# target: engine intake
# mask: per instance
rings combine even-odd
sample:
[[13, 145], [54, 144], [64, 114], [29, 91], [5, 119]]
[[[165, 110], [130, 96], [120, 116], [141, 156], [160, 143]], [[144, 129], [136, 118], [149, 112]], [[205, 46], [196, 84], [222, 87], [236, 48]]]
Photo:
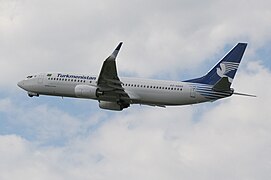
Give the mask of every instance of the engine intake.
[[103, 101], [99, 101], [99, 107], [102, 109], [113, 110], [118, 111], [122, 111], [124, 107], [125, 108], [129, 106], [130, 105], [126, 106], [123, 106], [123, 105], [116, 102]]

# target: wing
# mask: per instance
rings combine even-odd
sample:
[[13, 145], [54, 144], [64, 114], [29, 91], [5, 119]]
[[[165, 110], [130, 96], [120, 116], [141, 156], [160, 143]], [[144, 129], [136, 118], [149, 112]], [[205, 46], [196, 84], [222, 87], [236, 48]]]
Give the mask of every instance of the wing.
[[104, 62], [101, 69], [98, 79], [97, 83], [98, 89], [98, 99], [100, 100], [111, 101], [123, 104], [124, 105], [129, 105], [129, 99], [130, 99], [128, 95], [124, 90], [122, 86], [123, 83], [120, 80], [117, 73], [116, 62], [115, 60], [122, 45], [121, 41], [114, 51]]

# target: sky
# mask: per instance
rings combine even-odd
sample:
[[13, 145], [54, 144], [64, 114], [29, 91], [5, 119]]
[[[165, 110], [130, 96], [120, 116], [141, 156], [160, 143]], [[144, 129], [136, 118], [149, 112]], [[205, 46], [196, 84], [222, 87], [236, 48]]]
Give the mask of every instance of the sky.
[[[271, 95], [271, 60], [271, 2], [266, 0], [227, 1], [217, 0], [195, 1], [187, 0], [133, 0], [129, 1], [117, 0], [80, 0], [76, 1], [66, 0], [0, 0], [0, 179], [70, 180], [77, 179], [85, 180], [94, 179], [99, 180], [118, 179], [155, 179], [159, 180], [172, 179], [219, 179], [223, 180], [242, 179], [271, 179], [271, 113], [270, 109]], [[234, 46], [239, 42], [247, 42], [248, 46], [232, 85], [237, 92], [256, 94], [257, 98], [235, 96], [215, 102], [195, 105], [163, 108], [135, 105], [121, 112], [115, 112], [99, 109], [98, 102], [91, 100], [40, 96], [39, 98], [29, 98], [25, 92], [17, 86], [17, 82], [34, 73], [43, 72], [75, 72], [97, 75], [105, 59], [114, 49], [120, 41], [124, 42], [117, 60], [118, 75], [181, 81], [203, 75]]]

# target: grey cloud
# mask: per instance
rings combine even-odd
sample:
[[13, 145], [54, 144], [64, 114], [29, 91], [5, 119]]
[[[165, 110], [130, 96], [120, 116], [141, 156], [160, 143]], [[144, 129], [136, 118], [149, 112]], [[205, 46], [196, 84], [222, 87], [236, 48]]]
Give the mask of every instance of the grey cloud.
[[4, 1], [0, 4], [5, 4], [6, 11], [0, 15], [3, 20], [0, 26], [1, 35], [0, 50], [1, 65], [3, 74], [10, 74], [9, 79], [1, 77], [1, 83], [10, 86], [8, 82], [12, 79], [13, 85], [18, 80], [16, 76], [22, 77], [29, 73], [49, 71], [57, 71], [80, 72], [98, 74], [100, 69], [102, 61], [109, 55], [119, 41], [124, 41], [125, 45], [118, 59], [118, 63], [121, 74], [132, 74], [143, 77], [161, 74], [176, 78], [181, 71], [195, 67], [210, 57], [216, 52], [220, 54], [219, 58], [223, 56], [222, 48], [228, 44], [232, 46], [239, 41], [249, 41], [255, 49], [270, 41], [270, 17], [269, 2], [264, 0], [260, 3], [252, 1], [245, 3], [232, 1], [228, 2], [222, 1], [193, 2], [189, 1], [158, 1], [154, 2], [148, 1], [88, 1], [82, 0], [75, 3], [71, 1]]

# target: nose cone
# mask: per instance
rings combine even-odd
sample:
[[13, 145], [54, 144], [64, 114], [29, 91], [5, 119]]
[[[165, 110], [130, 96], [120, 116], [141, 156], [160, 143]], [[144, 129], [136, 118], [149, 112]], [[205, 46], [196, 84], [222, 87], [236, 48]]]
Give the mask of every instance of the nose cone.
[[22, 81], [18, 82], [17, 84], [20, 88], [25, 89], [23, 88], [24, 86], [24, 82]]

